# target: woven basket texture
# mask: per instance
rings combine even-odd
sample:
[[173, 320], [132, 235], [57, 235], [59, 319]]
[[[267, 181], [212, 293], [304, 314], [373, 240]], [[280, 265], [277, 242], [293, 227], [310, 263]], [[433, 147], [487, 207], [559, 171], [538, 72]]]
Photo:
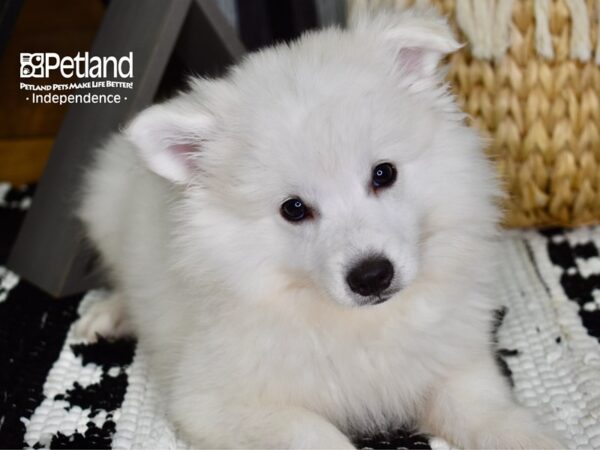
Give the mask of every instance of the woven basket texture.
[[[502, 54], [476, 58], [473, 43], [457, 23], [457, 4], [461, 2], [503, 2], [503, 0], [374, 1], [384, 7], [415, 4], [434, 4], [449, 20], [461, 42], [468, 44], [450, 57], [448, 77], [461, 106], [469, 115], [469, 121], [489, 138], [488, 154], [495, 162], [506, 190], [504, 225], [511, 227], [574, 226], [600, 222], [600, 46], [596, 51], [596, 62], [591, 51], [577, 57], [572, 36], [585, 40], [590, 50], [597, 47], [600, 0], [540, 0], [520, 0], [508, 1], [507, 45]], [[536, 20], [546, 20], [547, 49], [544, 57], [536, 44]], [[587, 21], [573, 30], [572, 6], [579, 6]], [[547, 16], [541, 19], [535, 8], [545, 2]]]

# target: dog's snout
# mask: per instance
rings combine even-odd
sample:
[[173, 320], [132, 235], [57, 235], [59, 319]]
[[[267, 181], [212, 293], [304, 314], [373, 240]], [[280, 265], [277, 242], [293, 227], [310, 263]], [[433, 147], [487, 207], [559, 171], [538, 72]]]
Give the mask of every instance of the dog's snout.
[[379, 257], [369, 257], [358, 262], [349, 272], [346, 279], [349, 286], [352, 291], [363, 296], [375, 296], [380, 294], [389, 287], [394, 275], [394, 269], [392, 263], [385, 257], [377, 256]]

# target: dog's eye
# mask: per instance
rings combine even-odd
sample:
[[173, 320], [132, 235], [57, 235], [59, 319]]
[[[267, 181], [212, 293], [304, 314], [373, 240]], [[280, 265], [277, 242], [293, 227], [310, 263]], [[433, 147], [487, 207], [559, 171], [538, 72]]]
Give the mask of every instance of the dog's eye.
[[308, 208], [300, 198], [294, 197], [284, 202], [281, 206], [280, 211], [283, 218], [291, 222], [298, 222], [310, 217], [311, 215], [310, 209]]
[[381, 163], [374, 167], [372, 174], [372, 186], [376, 189], [391, 186], [395, 182], [397, 174], [396, 168], [390, 163]]

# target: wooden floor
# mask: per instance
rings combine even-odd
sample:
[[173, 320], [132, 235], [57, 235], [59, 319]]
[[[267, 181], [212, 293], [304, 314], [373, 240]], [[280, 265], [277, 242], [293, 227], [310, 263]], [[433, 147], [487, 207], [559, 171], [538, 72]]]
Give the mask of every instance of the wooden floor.
[[[0, 180], [17, 184], [34, 182], [38, 180], [43, 170], [67, 106], [41, 104], [33, 104], [27, 100], [28, 94], [19, 89], [20, 52], [54, 52], [64, 56], [74, 56], [79, 52], [84, 52], [90, 49], [104, 11], [104, 6], [101, 0], [25, 0], [7, 47], [0, 60]], [[48, 82], [65, 82], [60, 78], [54, 78]]]

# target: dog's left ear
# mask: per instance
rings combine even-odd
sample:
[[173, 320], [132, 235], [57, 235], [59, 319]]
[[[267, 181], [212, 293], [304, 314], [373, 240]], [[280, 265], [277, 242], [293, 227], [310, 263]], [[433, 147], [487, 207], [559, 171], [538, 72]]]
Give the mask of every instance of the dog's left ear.
[[440, 58], [461, 48], [461, 44], [456, 41], [448, 24], [444, 18], [432, 10], [409, 10], [402, 12], [367, 13], [356, 18], [356, 28], [370, 31], [376, 33], [390, 52], [398, 69], [402, 74], [419, 79], [432, 76], [436, 71]]
[[137, 147], [138, 153], [149, 169], [169, 181], [180, 184], [187, 183], [198, 168], [198, 155], [202, 150], [212, 127], [212, 116], [200, 111], [187, 111], [180, 106], [167, 103], [155, 105], [141, 112], [129, 125], [124, 132], [125, 136]]

